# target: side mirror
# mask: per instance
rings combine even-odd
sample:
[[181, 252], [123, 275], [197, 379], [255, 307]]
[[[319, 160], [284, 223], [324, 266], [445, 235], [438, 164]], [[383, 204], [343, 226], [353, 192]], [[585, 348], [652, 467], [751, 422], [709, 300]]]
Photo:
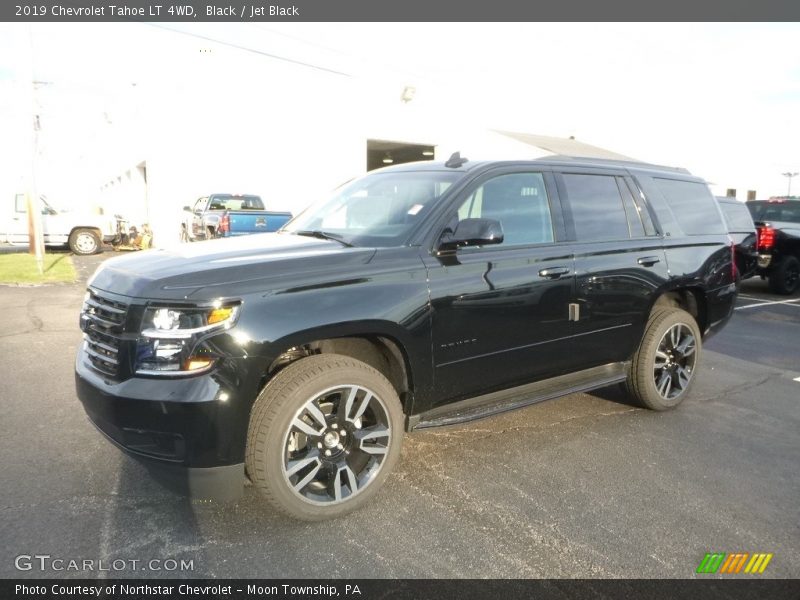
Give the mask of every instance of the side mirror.
[[191, 210], [192, 210], [190, 206], [184, 206], [182, 210], [185, 211], [191, 212]]
[[477, 246], [503, 243], [504, 235], [501, 223], [495, 219], [477, 218], [468, 218], [460, 221], [451, 235], [444, 236], [439, 247], [439, 251], [451, 251], [463, 246]]

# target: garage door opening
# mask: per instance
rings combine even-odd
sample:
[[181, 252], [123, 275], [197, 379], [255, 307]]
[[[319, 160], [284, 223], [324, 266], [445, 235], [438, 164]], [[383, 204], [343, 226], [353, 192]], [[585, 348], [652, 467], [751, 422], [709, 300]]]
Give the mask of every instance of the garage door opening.
[[393, 165], [426, 160], [433, 160], [435, 146], [422, 144], [411, 144], [407, 143], [383, 140], [367, 140], [367, 170], [370, 171], [376, 169]]

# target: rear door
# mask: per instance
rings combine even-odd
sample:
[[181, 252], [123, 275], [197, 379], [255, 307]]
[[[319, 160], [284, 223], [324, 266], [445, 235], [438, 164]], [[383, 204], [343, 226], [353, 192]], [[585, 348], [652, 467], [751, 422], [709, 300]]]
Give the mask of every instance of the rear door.
[[556, 175], [559, 192], [564, 198], [566, 227], [573, 244], [575, 263], [575, 300], [577, 315], [574, 323], [575, 349], [583, 368], [627, 360], [639, 343], [655, 291], [667, 281], [668, 269], [662, 242], [644, 200], [636, 194], [634, 184], [623, 170], [587, 169], [564, 170]]

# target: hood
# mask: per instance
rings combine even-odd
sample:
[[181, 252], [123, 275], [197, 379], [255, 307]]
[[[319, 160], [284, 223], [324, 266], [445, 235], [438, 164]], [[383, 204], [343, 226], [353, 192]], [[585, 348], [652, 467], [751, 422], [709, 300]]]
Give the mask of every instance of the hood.
[[[315, 272], [326, 278], [337, 272], [368, 263], [375, 253], [375, 248], [347, 248], [338, 242], [288, 234], [265, 233], [233, 238], [181, 244], [172, 248], [142, 251], [104, 261], [89, 281], [89, 286], [116, 294], [147, 299], [211, 299], [239, 293], [243, 288], [268, 290], [290, 279], [294, 280]], [[232, 289], [238, 283], [236, 291]]]

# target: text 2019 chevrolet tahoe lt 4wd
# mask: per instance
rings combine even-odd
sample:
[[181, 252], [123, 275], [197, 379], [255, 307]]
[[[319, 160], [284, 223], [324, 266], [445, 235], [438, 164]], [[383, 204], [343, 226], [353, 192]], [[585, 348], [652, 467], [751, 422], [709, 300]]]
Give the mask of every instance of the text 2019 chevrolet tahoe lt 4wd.
[[338, 190], [332, 198], [316, 203], [276, 233], [147, 252], [106, 261], [91, 278], [80, 320], [85, 339], [75, 360], [77, 393], [93, 423], [115, 443], [135, 455], [180, 467], [191, 491], [242, 490], [246, 473], [272, 506], [296, 518], [314, 520], [343, 515], [366, 502], [378, 490], [399, 457], [403, 431], [465, 421], [558, 396], [623, 382], [636, 400], [655, 411], [673, 408], [688, 395], [699, 365], [702, 338], [726, 324], [737, 296], [731, 244], [718, 207], [705, 182], [685, 171], [637, 163], [561, 158], [519, 162], [469, 162], [455, 155], [446, 163], [407, 164], [372, 172]]

